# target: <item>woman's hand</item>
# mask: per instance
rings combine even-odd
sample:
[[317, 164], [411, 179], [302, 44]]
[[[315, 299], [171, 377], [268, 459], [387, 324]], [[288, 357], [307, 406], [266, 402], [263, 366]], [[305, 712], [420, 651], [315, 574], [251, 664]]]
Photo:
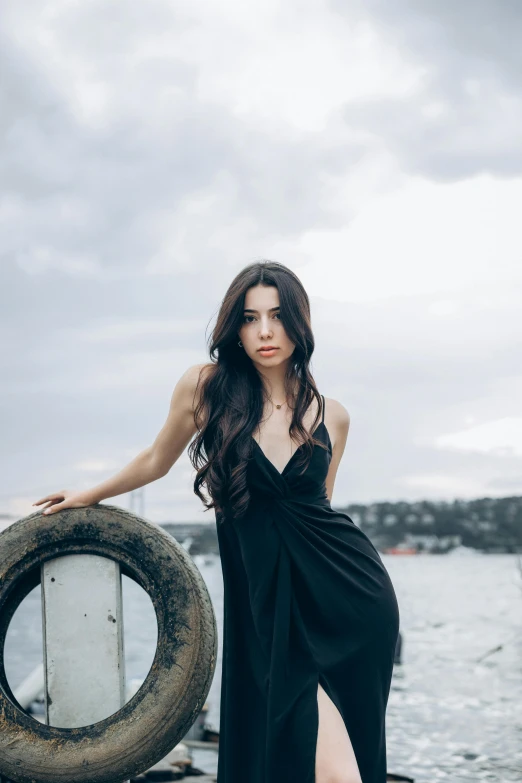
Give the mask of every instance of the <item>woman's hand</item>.
[[43, 513], [47, 515], [66, 508], [72, 508], [83, 507], [96, 504], [98, 501], [91, 496], [88, 492], [72, 492], [67, 490], [63, 490], [48, 495], [31, 505], [37, 506], [47, 502], [47, 505], [42, 509]]

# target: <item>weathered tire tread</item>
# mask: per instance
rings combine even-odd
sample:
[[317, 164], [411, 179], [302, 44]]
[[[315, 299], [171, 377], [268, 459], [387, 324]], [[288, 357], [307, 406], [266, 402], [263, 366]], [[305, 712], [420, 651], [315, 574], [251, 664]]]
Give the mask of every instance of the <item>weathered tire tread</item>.
[[[174, 538], [160, 527], [118, 506], [99, 504], [77, 509], [66, 509], [49, 517], [38, 511], [18, 521], [0, 533], [0, 773], [17, 783], [109, 783], [137, 775], [164, 757], [186, 733], [197, 717], [208, 695], [215, 671], [218, 639], [214, 611], [205, 583], [191, 558]], [[3, 659], [5, 637], [10, 620], [20, 602], [34, 585], [42, 563], [57, 556], [74, 553], [98, 554], [118, 560], [123, 573], [136, 580], [151, 596], [158, 622], [158, 645], [152, 667], [138, 693], [114, 715], [87, 727], [64, 729], [40, 724], [25, 713], [16, 703], [6, 680]]]

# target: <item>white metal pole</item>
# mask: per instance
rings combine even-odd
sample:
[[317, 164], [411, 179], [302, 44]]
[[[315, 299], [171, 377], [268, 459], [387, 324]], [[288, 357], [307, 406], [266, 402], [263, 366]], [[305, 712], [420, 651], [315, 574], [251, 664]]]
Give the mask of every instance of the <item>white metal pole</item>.
[[44, 660], [46, 724], [54, 726], [71, 728], [90, 725], [107, 717], [120, 709], [125, 703], [125, 672], [121, 578], [119, 562], [96, 555], [66, 555], [43, 563], [41, 571], [43, 644]]

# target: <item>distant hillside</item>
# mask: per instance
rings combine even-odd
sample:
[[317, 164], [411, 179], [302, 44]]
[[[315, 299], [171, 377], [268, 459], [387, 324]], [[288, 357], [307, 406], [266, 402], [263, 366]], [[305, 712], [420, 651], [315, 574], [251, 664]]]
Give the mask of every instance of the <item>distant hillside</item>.
[[[522, 553], [522, 496], [502, 498], [484, 498], [467, 501], [461, 500], [451, 501], [387, 502], [367, 504], [351, 504], [338, 510], [345, 512], [366, 534], [381, 552], [391, 547], [411, 546], [420, 551], [436, 553], [446, 552], [459, 545], [489, 553]], [[164, 523], [164, 527], [181, 542], [186, 541], [187, 549], [191, 554], [219, 553], [215, 524], [201, 523], [188, 523], [184, 524]]]
[[[501, 498], [484, 498], [472, 500], [406, 502], [384, 502], [367, 505], [351, 504], [343, 509], [371, 539], [375, 545], [383, 549], [397, 546], [403, 543], [410, 543], [428, 551], [443, 551], [459, 544], [485, 552], [502, 552], [509, 553], [522, 552], [522, 496]], [[442, 546], [437, 546], [437, 542], [442, 542]]]

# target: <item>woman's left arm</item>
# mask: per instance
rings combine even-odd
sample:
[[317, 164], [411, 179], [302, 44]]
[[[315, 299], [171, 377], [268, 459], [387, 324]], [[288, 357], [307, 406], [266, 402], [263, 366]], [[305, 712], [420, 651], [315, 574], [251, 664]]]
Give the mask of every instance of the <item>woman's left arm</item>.
[[328, 499], [331, 502], [335, 480], [339, 464], [344, 452], [349, 430], [350, 422], [350, 417], [348, 412], [344, 406], [336, 400], [328, 399], [326, 402], [326, 411], [328, 411], [328, 424], [325, 416], [325, 423], [329, 433], [332, 444], [332, 456], [328, 473], [325, 481]]

